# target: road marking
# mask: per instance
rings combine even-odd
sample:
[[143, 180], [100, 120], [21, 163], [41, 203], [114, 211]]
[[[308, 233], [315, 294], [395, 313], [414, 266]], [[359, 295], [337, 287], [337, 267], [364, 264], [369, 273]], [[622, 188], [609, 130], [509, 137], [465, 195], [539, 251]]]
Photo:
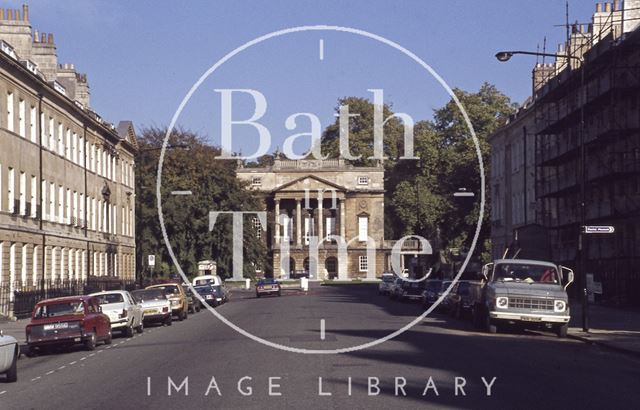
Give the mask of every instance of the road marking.
[[73, 365], [77, 363], [77, 361], [73, 361], [69, 363], [69, 365]]
[[192, 195], [192, 191], [188, 190], [176, 190], [178, 191], [173, 191], [172, 190], [171, 195], [180, 195], [185, 196]]
[[97, 352], [98, 354], [103, 352], [103, 350], [98, 350]]
[[455, 197], [473, 197], [476, 195], [472, 192], [456, 192], [452, 195]]
[[321, 319], [320, 322], [320, 336], [321, 340], [325, 340], [325, 319]]
[[319, 41], [319, 59], [322, 60], [324, 59], [324, 41], [325, 40], [321, 39]]
[[81, 361], [86, 360], [87, 357], [85, 357], [87, 356], [83, 357], [79, 360]]
[[92, 357], [95, 356], [95, 353], [92, 353], [88, 355], [88, 357]]
[[46, 374], [45, 372], [45, 375], [49, 375], [54, 373], [54, 370], [50, 370], [52, 371], [48, 371]]
[[106, 349], [111, 349], [113, 346], [110, 345], [105, 348]]
[[41, 379], [41, 376], [38, 376], [36, 377], [32, 379], [31, 378], [31, 382], [37, 381], [37, 380]]
[[5, 391], [1, 391], [0, 394], [1, 395], [5, 394], [6, 393], [6, 389]]
[[132, 338], [128, 338], [124, 341], [130, 341], [131, 339]]
[[67, 366], [63, 365], [59, 367], [58, 370], [61, 370], [65, 368]]

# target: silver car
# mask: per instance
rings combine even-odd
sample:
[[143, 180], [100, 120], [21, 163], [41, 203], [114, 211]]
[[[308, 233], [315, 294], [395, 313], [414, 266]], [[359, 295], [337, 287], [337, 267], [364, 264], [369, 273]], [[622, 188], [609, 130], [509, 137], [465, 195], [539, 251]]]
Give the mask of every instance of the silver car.
[[17, 363], [20, 350], [17, 340], [13, 336], [4, 335], [0, 330], [0, 374], [6, 374], [6, 382], [17, 382]]
[[388, 295], [391, 291], [392, 286], [396, 277], [397, 276], [393, 273], [383, 273], [381, 279], [381, 281], [378, 287], [378, 293], [381, 295]]

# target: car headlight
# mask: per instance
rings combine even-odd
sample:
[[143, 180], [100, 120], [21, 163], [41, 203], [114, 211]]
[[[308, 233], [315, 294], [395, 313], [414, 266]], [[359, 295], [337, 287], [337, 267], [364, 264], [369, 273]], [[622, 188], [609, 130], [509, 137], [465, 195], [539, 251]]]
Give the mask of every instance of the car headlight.
[[497, 297], [496, 300], [496, 307], [501, 309], [505, 309], [508, 308], [508, 298], [506, 297]]
[[554, 303], [554, 312], [564, 312], [566, 309], [566, 302], [561, 300], [555, 300]]
[[176, 299], [171, 299], [173, 300], [170, 300], [171, 305], [174, 306], [175, 306], [180, 304], [180, 300]]

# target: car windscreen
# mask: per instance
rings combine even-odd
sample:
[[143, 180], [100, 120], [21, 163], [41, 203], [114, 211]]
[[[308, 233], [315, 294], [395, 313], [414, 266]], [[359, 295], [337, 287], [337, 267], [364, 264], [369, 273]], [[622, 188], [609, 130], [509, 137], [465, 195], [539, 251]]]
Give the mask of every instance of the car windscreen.
[[106, 304], [119, 303], [123, 303], [124, 301], [122, 294], [118, 293], [109, 293], [111, 294], [107, 294], [95, 295], [95, 296], [98, 300], [99, 304], [103, 305]]
[[132, 292], [132, 295], [137, 302], [148, 300], [166, 300], [166, 297], [163, 291], [158, 289], [157, 290], [153, 289], [147, 290], [141, 290]]
[[155, 288], [158, 289], [162, 290], [168, 295], [176, 295], [180, 293], [178, 287], [178, 285], [168, 285], [164, 286], [159, 286]]
[[269, 278], [265, 279], [262, 279], [257, 282], [257, 284], [258, 286], [263, 285], [272, 285], [277, 283], [274, 279], [270, 279]]
[[198, 292], [198, 294], [202, 295], [206, 294], [210, 294], [213, 292], [213, 288], [210, 286], [206, 285], [204, 286], [197, 286], [193, 288]]
[[505, 282], [510, 281], [521, 281], [529, 283], [537, 282], [540, 283], [559, 284], [559, 277], [555, 268], [551, 266], [519, 263], [512, 263], [508, 264], [504, 263], [496, 265], [494, 276], [494, 280], [500, 280]]
[[42, 305], [38, 307], [34, 315], [35, 320], [36, 319], [54, 317], [68, 315], [80, 315], [84, 314], [84, 306], [82, 301], [70, 301], [72, 302], [57, 303]]
[[395, 277], [395, 275], [383, 275], [382, 277], [382, 281], [385, 282], [389, 283], [394, 281]]

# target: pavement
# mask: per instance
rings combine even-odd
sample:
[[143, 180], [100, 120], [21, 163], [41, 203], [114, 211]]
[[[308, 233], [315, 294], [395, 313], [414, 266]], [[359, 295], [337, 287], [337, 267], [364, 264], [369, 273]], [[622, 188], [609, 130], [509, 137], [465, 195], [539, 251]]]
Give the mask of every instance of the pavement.
[[[385, 342], [375, 343], [409, 324], [424, 311], [418, 304], [398, 302], [377, 294], [375, 285], [313, 287], [307, 292], [288, 292], [279, 297], [255, 298], [253, 292], [235, 291], [231, 301], [214, 310], [235, 325], [252, 335], [253, 339], [226, 324], [210, 312], [203, 311], [171, 326], [147, 327], [143, 333], [130, 338], [115, 337], [111, 346], [99, 345], [93, 353], [77, 347], [32, 357], [23, 356], [18, 363], [18, 383], [6, 383], [0, 378], [0, 409], [165, 409], [219, 408], [234, 409], [321, 409], [516, 408], [549, 409], [632, 408], [639, 402], [640, 359], [572, 339], [561, 339], [549, 332], [510, 331], [494, 335], [475, 330], [468, 321], [451, 319], [448, 315], [433, 314]], [[341, 354], [328, 354], [326, 350], [343, 349]], [[8, 327], [21, 331], [18, 321]], [[270, 346], [257, 342], [257, 337], [269, 342]]]
[[581, 341], [594, 344], [610, 349], [640, 357], [640, 311], [631, 309], [616, 308], [598, 305], [593, 304], [589, 306], [589, 332], [582, 332], [582, 306], [578, 303], [572, 304], [571, 307], [572, 316], [568, 336]]

